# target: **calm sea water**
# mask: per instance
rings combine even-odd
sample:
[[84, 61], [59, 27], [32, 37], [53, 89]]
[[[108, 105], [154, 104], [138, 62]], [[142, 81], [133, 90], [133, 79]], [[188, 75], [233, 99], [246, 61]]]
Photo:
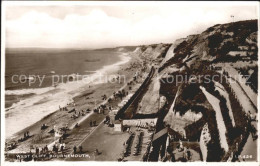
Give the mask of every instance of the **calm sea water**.
[[[103, 67], [103, 66], [112, 64], [120, 60], [119, 56], [120, 52], [109, 50], [52, 50], [43, 49], [37, 50], [28, 49], [24, 50], [15, 50], [14, 49], [6, 51], [6, 76], [5, 74], [6, 82], [6, 90], [22, 89], [29, 88], [40, 88], [47, 87], [52, 85], [52, 75], [67, 75], [79, 73], [77, 74], [81, 75], [90, 74], [89, 70], [90, 71], [95, 71]], [[42, 79], [44, 75], [44, 80], [41, 86], [40, 85], [37, 78], [35, 83], [29, 85], [28, 81], [24, 80], [25, 76], [30, 77], [28, 76], [33, 75], [40, 76]]]

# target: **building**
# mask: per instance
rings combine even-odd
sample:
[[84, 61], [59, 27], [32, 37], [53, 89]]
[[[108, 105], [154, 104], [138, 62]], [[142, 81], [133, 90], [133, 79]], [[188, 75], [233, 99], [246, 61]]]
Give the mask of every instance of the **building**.
[[125, 127], [135, 127], [139, 126], [142, 127], [146, 127], [150, 126], [155, 127], [155, 126], [157, 122], [157, 118], [152, 118], [154, 119], [134, 119], [124, 120], [122, 121], [122, 125]]
[[111, 126], [112, 125], [114, 125], [115, 121], [115, 117], [118, 112], [118, 110], [113, 110], [109, 112], [109, 117]]
[[122, 123], [118, 120], [117, 119], [114, 123], [114, 131], [122, 132], [123, 130]]

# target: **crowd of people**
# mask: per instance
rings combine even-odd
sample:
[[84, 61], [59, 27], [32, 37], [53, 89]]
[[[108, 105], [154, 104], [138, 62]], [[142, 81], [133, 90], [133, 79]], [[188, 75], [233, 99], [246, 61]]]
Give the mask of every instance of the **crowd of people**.
[[136, 142], [135, 143], [133, 155], [137, 156], [138, 155], [139, 155], [142, 149], [142, 144], [143, 140], [144, 132], [140, 132], [137, 136]]
[[120, 90], [116, 92], [113, 92], [113, 98], [115, 99], [120, 98], [122, 101], [123, 97], [124, 97], [128, 95], [128, 92], [123, 89], [124, 90]]
[[19, 139], [18, 138], [18, 142], [22, 142], [28, 139], [29, 137], [30, 139], [30, 133], [31, 132], [27, 131], [25, 132], [24, 133], [24, 137], [23, 137]]
[[[76, 119], [89, 113], [92, 111], [101, 114], [105, 114], [105, 110], [112, 111], [112, 107], [110, 106], [107, 108], [106, 104], [102, 104], [92, 110], [91, 111], [88, 107], [86, 110], [76, 110], [76, 103], [72, 102], [63, 107], [59, 106], [59, 111], [66, 111], [71, 114], [71, 118]], [[37, 146], [38, 147], [32, 148], [35, 149], [36, 154], [56, 153], [61, 152], [63, 153], [65, 148], [65, 143], [63, 143], [62, 138], [63, 140], [63, 136], [62, 134], [59, 138], [59, 144], [54, 144], [52, 148], [52, 150], [49, 150], [47, 145], [43, 147], [42, 148]], [[101, 98], [102, 100], [106, 100], [108, 99], [108, 102], [114, 100], [121, 99], [122, 101], [123, 97], [128, 96], [128, 92], [124, 89], [118, 91], [114, 92], [112, 97], [108, 98], [106, 94], [102, 95]], [[30, 137], [30, 135], [29, 131], [28, 131], [24, 133], [24, 137], [19, 139], [18, 142], [22, 142]], [[78, 151], [78, 149], [80, 153], [83, 152], [82, 147], [83, 146], [76, 147], [75, 145], [73, 148], [74, 153]], [[97, 126], [97, 122], [96, 120], [92, 120], [88, 123], [90, 123], [90, 127]], [[44, 130], [49, 127], [46, 123], [43, 123], [40, 127], [41, 130]], [[47, 132], [51, 134], [56, 134], [57, 129], [54, 128]], [[105, 122], [110, 123], [110, 119], [108, 115]], [[11, 149], [17, 146], [17, 144], [13, 143], [12, 148], [8, 148]], [[129, 84], [130, 85], [134, 84], [132, 80]], [[100, 153], [97, 149], [96, 152], [97, 154], [101, 154]], [[77, 122], [75, 127], [79, 127], [78, 123]], [[134, 76], [135, 80], [138, 76]], [[67, 132], [62, 132], [65, 133]]]
[[84, 111], [85, 110], [78, 111], [77, 112], [75, 108], [74, 111], [72, 112], [74, 112], [71, 116], [71, 118], [75, 119], [81, 117], [79, 116], [84, 116], [86, 114], [90, 112], [88, 110]]
[[135, 136], [135, 133], [132, 133], [129, 137], [126, 142], [123, 143], [125, 144], [123, 144], [125, 148], [124, 151], [122, 158], [129, 156], [131, 153], [131, 148], [133, 140]]
[[105, 104], [103, 104], [99, 106], [93, 110], [95, 112], [99, 114], [105, 114], [105, 109], [106, 111], [107, 107]]
[[[142, 149], [142, 144], [144, 133], [145, 132], [139, 132], [137, 136], [135, 132], [132, 132], [126, 142], [123, 143], [124, 147], [123, 155], [119, 158], [118, 157], [118, 161], [123, 161], [125, 157], [128, 157], [131, 153], [131, 149], [133, 144], [134, 144], [134, 148], [133, 155], [137, 156], [138, 155], [139, 155]], [[137, 137], [136, 139], [134, 138]], [[134, 141], [135, 139], [135, 143]]]
[[95, 127], [97, 125], [96, 121], [91, 120], [89, 123], [90, 125], [90, 127]]
[[35, 149], [35, 153], [36, 155], [45, 154], [56, 154], [61, 153], [63, 154], [65, 150], [66, 146], [65, 143], [55, 143], [51, 148], [50, 150], [47, 145], [46, 145], [42, 147], [35, 146], [34, 148], [32, 147], [31, 149]]
[[17, 143], [15, 141], [10, 143], [9, 144], [5, 143], [5, 146], [7, 150], [11, 150], [16, 148], [17, 147]]
[[[79, 152], [81, 155], [83, 152], [83, 148], [81, 144], [77, 149], [77, 146], [74, 146], [73, 149], [73, 153], [76, 154]], [[79, 149], [79, 151], [76, 150]]]
[[149, 156], [152, 146], [152, 141], [154, 134], [155, 133], [151, 133], [148, 137], [149, 143], [147, 147], [146, 146], [146, 150], [143, 156], [143, 161], [148, 161]]
[[[81, 145], [77, 146], [79, 147], [75, 146], [73, 148], [73, 154], [82, 154], [86, 152], [84, 151], [83, 150], [83, 146]], [[97, 156], [95, 155], [99, 155], [103, 152], [101, 152], [97, 149], [96, 148], [93, 152], [94, 155]]]
[[[26, 161], [30, 161], [32, 160], [36, 161], [50, 159], [50, 155], [54, 155], [60, 154], [58, 153], [64, 154], [65, 148], [65, 143], [61, 143], [63, 144], [54, 144], [52, 147], [52, 149], [49, 149], [47, 145], [46, 145], [42, 147], [34, 146], [36, 147], [31, 146], [30, 151], [27, 155], [27, 157], [25, 158], [21, 158], [20, 155], [16, 155], [16, 159], [21, 162], [22, 160]], [[34, 152], [32, 151], [33, 149], [34, 151]]]

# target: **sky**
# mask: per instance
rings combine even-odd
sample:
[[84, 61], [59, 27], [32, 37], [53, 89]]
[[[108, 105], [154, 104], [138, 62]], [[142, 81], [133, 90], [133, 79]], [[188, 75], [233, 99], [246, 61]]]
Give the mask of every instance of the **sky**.
[[201, 2], [203, 3], [193, 2], [99, 2], [95, 3], [85, 2], [71, 2], [67, 3], [61, 2], [45, 2], [34, 3], [13, 3], [3, 2], [5, 18], [4, 26], [5, 30], [5, 47], [32, 47], [55, 48], [102, 48], [133, 45], [141, 45], [157, 43], [173, 43], [176, 39], [185, 37], [192, 34], [200, 33], [209, 27], [218, 24], [227, 23], [232, 21], [231, 15], [234, 15], [234, 21], [253, 19], [258, 19], [258, 2]]

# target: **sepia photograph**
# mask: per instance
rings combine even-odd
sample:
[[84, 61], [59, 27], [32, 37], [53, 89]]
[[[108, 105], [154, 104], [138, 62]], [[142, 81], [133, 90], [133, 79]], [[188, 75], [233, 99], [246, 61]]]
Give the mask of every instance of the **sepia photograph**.
[[1, 44], [1, 165], [15, 164], [42, 163], [50, 165], [59, 162], [66, 164], [109, 162], [165, 162], [171, 162], [193, 164], [223, 162], [233, 164], [241, 162], [258, 166], [258, 116], [258, 44], [259, 2], [255, 1], [226, 2], [222, 1], [215, 2], [151, 1], [96, 1], [2, 1]]

